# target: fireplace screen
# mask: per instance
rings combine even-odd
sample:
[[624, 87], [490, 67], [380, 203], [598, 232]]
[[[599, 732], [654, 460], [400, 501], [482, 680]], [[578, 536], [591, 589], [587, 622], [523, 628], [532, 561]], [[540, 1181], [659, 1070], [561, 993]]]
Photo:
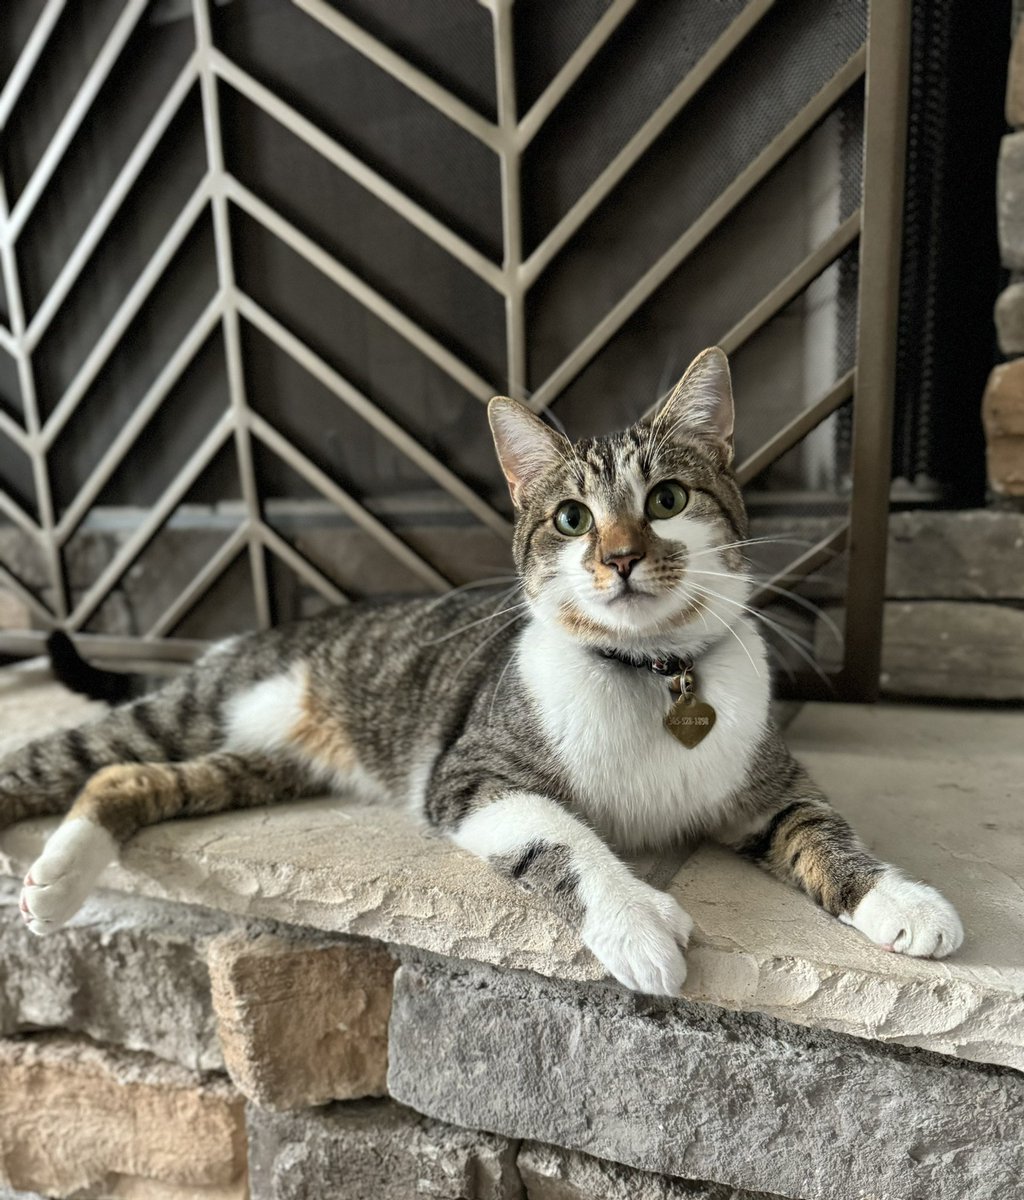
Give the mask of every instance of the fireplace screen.
[[[877, 688], [890, 446], [910, 4], [842, 0], [514, 0], [221, 0], [5, 0], [0, 41], [2, 152], [0, 342], [0, 588], [8, 599], [0, 652], [35, 653], [49, 628], [69, 629], [94, 656], [133, 662], [188, 660], [209, 640], [366, 595], [430, 591], [509, 572], [510, 513], [481, 406], [495, 392], [518, 396], [575, 436], [622, 426], [648, 411], [700, 348], [718, 342], [733, 356], [740, 469], [762, 544], [751, 548], [766, 633], [801, 692], [867, 698]], [[819, 664], [805, 599], [822, 573], [844, 578], [844, 629], [830, 669]]]

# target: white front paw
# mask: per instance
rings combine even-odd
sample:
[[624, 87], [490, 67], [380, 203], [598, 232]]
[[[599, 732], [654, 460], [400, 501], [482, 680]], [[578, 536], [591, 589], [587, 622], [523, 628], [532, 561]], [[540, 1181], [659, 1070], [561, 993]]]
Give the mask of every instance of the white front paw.
[[851, 914], [844, 914], [839, 919], [853, 926], [875, 943], [893, 951], [913, 956], [941, 958], [953, 953], [963, 942], [963, 929], [956, 910], [939, 892], [930, 886], [905, 879], [894, 869], [888, 868]]
[[672, 897], [635, 879], [625, 896], [607, 897], [589, 905], [582, 933], [584, 942], [606, 968], [619, 982], [638, 992], [653, 995], [678, 996], [686, 977], [686, 965], [682, 950], [686, 947], [693, 925], [693, 921]]
[[117, 855], [117, 844], [104, 828], [84, 818], [74, 818], [61, 824], [48, 840], [40, 857], [34, 862], [26, 876], [20, 902], [22, 917], [31, 932], [42, 935], [52, 932], [64, 924], [81, 907], [103, 870]]

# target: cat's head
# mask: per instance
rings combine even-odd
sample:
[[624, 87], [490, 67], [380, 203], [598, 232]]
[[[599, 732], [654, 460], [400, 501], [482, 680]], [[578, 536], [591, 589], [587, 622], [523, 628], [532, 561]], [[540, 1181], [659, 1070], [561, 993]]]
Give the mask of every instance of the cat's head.
[[656, 415], [624, 431], [574, 443], [544, 423], [524, 406], [503, 396], [490, 401], [489, 415], [497, 451], [515, 506], [514, 556], [524, 588], [534, 610], [592, 645], [650, 651], [691, 648], [716, 638], [738, 618], [749, 591], [739, 544], [747, 537], [747, 517], [733, 469], [733, 402], [726, 354], [716, 347], [699, 354]]

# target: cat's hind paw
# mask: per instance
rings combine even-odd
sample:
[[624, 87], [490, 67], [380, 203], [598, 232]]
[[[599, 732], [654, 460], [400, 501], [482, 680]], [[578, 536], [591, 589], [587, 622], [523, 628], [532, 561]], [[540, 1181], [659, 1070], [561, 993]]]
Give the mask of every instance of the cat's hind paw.
[[118, 845], [104, 827], [84, 818], [76, 818], [66, 821], [53, 833], [26, 876], [19, 905], [23, 920], [31, 932], [38, 935], [45, 935], [59, 928], [76, 913], [92, 890], [105, 867], [117, 857]]
[[951, 904], [935, 889], [925, 884], [909, 880], [890, 867], [850, 914], [841, 915], [840, 920], [856, 928], [873, 942], [891, 951], [917, 957], [945, 957], [957, 950], [963, 941], [963, 929], [959, 916]]
[[687, 973], [684, 951], [693, 927], [693, 921], [672, 897], [637, 880], [629, 895], [614, 902], [594, 906], [588, 913], [582, 932], [584, 942], [614, 978], [630, 989], [649, 995], [679, 996]]

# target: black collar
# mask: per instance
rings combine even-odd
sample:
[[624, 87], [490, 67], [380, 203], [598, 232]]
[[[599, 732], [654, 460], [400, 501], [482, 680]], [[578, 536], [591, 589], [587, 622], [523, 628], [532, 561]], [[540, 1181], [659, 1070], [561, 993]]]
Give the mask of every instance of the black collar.
[[625, 665], [640, 669], [645, 669], [662, 676], [670, 677], [681, 676], [693, 669], [693, 660], [690, 656], [666, 655], [657, 656], [643, 655], [633, 655], [628, 652], [615, 649], [602, 649], [598, 652], [605, 658], [613, 659]]

